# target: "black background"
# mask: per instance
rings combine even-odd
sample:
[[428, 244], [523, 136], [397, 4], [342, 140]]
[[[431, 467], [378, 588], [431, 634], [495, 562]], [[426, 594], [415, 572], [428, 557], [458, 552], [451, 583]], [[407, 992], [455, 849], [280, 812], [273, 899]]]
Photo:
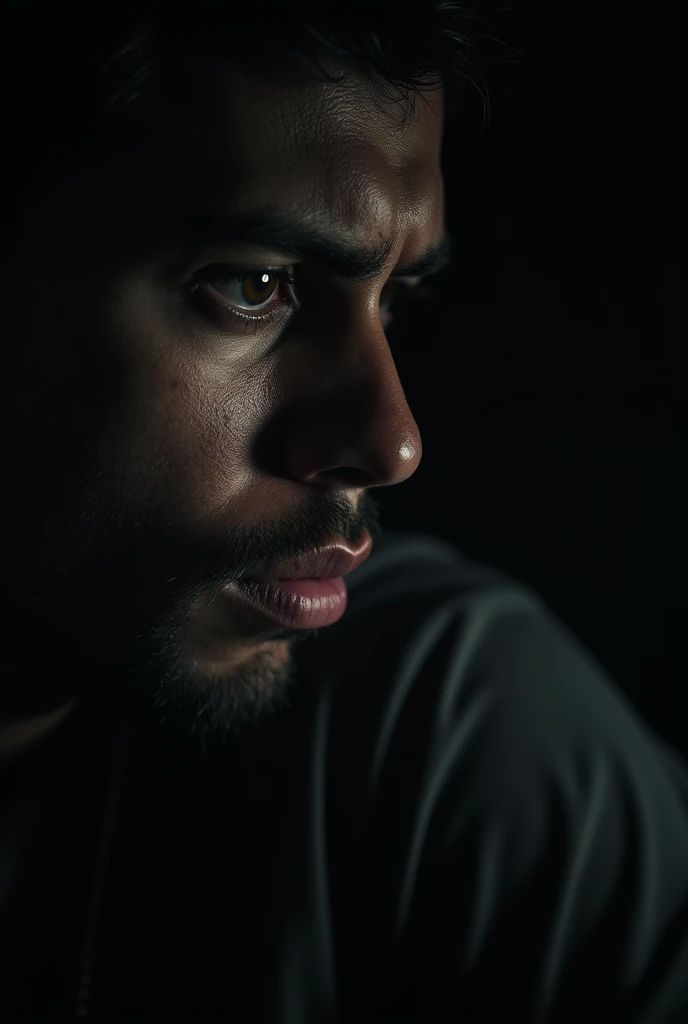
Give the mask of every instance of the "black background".
[[679, 15], [664, 3], [633, 15], [614, 6], [524, 3], [516, 9], [486, 14], [498, 37], [524, 52], [491, 68], [484, 76], [490, 96], [490, 119], [481, 132], [481, 103], [445, 141], [447, 221], [457, 243], [456, 262], [437, 280], [431, 309], [410, 316], [390, 337], [402, 383], [424, 439], [424, 458], [415, 476], [401, 487], [377, 491], [385, 527], [424, 530], [446, 538], [467, 554], [506, 570], [534, 587], [575, 632], [653, 727], [688, 757], [688, 725], [683, 648], [685, 502], [682, 497], [685, 457], [683, 425], [686, 246], [685, 71]]

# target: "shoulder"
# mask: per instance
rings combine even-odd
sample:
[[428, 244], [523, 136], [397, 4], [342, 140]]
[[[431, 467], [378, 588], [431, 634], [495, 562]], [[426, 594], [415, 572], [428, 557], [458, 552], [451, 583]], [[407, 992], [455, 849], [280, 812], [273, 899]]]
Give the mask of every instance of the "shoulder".
[[357, 706], [365, 691], [367, 705], [386, 709], [388, 729], [393, 706], [400, 726], [406, 704], [426, 708], [427, 727], [436, 735], [463, 724], [482, 722], [482, 743], [494, 744], [526, 761], [560, 755], [563, 741], [574, 751], [600, 738], [641, 747], [654, 735], [594, 655], [533, 588], [496, 567], [473, 560], [443, 539], [420, 533], [390, 531], [370, 557], [351, 577], [347, 611], [342, 621], [314, 643], [313, 660], [323, 674], [331, 673], [337, 699]]
[[[392, 538], [355, 584], [346, 617], [327, 635], [314, 665], [315, 724], [311, 731], [319, 777], [327, 780], [333, 878], [352, 879], [348, 900], [365, 918], [372, 949], [393, 949], [401, 936], [409, 952], [403, 971], [395, 958], [396, 982], [423, 974], [425, 991], [444, 992], [445, 1006], [463, 1006], [453, 988], [461, 980], [466, 1005], [487, 1007], [499, 994], [489, 979], [497, 969], [528, 1019], [549, 1019], [545, 1008], [614, 1006], [614, 1019], [627, 1020], [626, 1006], [648, 1000], [648, 1020], [671, 1020], [658, 1009], [686, 999], [680, 980], [688, 952], [684, 933], [688, 901], [688, 773], [680, 758], [651, 730], [590, 651], [532, 589], [501, 571], [472, 561], [443, 541], [408, 534]], [[602, 949], [607, 974], [600, 980], [598, 968]]]
[[448, 849], [466, 830], [496, 828], [515, 852], [513, 871], [529, 871], [559, 832], [573, 841], [582, 828], [597, 829], [597, 815], [607, 816], [603, 833], [620, 857], [617, 839], [627, 830], [650, 828], [650, 819], [687, 823], [688, 777], [683, 762], [650, 728], [596, 658], [533, 589], [495, 568], [475, 562], [441, 540], [416, 534], [391, 537], [364, 578], [361, 567], [344, 620], [313, 645], [311, 668], [312, 693], [321, 753], [333, 781], [341, 780], [353, 810], [381, 820], [390, 836], [424, 835], [425, 855]]

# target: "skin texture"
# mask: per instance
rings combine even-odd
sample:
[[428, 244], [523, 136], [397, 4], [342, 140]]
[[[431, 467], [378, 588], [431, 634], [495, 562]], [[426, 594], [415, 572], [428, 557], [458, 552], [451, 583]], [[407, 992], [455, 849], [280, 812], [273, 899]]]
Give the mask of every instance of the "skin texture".
[[[199, 76], [141, 152], [108, 163], [77, 188], [68, 184], [37, 199], [26, 259], [17, 260], [4, 279], [2, 310], [6, 351], [3, 531], [3, 679], [0, 741], [7, 753], [34, 744], [81, 700], [110, 695], [138, 713], [203, 736], [230, 735], [282, 705], [290, 686], [294, 645], [312, 640], [315, 631], [277, 630], [244, 614], [216, 591], [238, 575], [342, 537], [354, 544], [363, 527], [380, 532], [371, 489], [403, 483], [416, 471], [422, 455], [420, 434], [402, 389], [380, 315], [381, 294], [396, 266], [411, 261], [442, 234], [444, 219], [441, 155], [443, 116], [441, 89], [424, 93], [408, 123], [399, 129], [399, 108], [384, 101], [369, 80], [354, 68], [344, 83], [313, 80], [301, 74], [300, 57], [259, 76], [228, 65]], [[247, 211], [270, 201], [344, 229], [357, 241], [395, 239], [388, 265], [376, 276], [355, 284], [282, 253], [231, 244], [187, 250], [170, 239], [163, 252], [155, 250], [182, 213]], [[244, 334], [222, 313], [194, 303], [184, 289], [197, 269], [218, 263], [251, 268], [297, 265], [298, 317], [286, 305], [272, 323]], [[236, 287], [223, 298], [236, 301]]]

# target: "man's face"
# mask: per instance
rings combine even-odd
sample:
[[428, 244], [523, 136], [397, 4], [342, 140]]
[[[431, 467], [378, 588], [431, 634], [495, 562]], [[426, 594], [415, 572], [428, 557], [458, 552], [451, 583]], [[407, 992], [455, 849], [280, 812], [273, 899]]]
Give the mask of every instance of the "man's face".
[[[442, 92], [428, 93], [401, 129], [398, 107], [387, 104], [357, 71], [342, 83], [307, 79], [298, 60], [259, 78], [231, 66], [210, 72], [196, 83], [138, 156], [128, 155], [93, 173], [88, 184], [39, 198], [26, 263], [15, 263], [3, 286], [4, 345], [6, 349], [3, 532], [4, 709], [44, 710], [74, 696], [116, 692], [208, 733], [228, 733], [281, 705], [292, 674], [294, 645], [315, 635], [313, 630], [280, 629], [227, 595], [224, 584], [338, 539], [355, 544], [364, 528], [380, 533], [370, 488], [403, 483], [421, 462], [421, 437], [404, 395], [384, 331], [384, 288], [443, 235]], [[357, 281], [269, 241], [248, 244], [218, 230], [211, 239], [183, 225], [250, 215], [269, 204], [298, 224], [338, 234], [355, 246], [391, 245], [386, 257], [371, 275]], [[294, 266], [293, 287], [273, 274]]]

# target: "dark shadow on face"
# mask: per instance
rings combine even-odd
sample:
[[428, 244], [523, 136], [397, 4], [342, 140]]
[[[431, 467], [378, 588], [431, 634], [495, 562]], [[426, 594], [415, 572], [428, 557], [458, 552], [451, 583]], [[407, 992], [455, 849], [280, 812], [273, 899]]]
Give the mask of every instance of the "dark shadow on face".
[[[110, 549], [65, 568], [43, 562], [44, 578], [31, 581], [22, 562], [13, 573], [16, 584], [3, 604], [6, 667], [2, 695], [2, 717], [19, 717], [45, 712], [75, 695], [92, 699], [95, 689], [125, 713], [150, 725], [197, 737], [203, 746], [207, 738], [233, 736], [285, 706], [295, 675], [292, 652], [304, 643], [317, 641], [320, 629], [278, 629], [225, 596], [225, 585], [248, 573], [261, 571], [270, 563], [297, 556], [338, 536], [354, 544], [365, 526], [375, 539], [381, 532], [377, 507], [369, 494], [362, 497], [362, 515], [351, 516], [344, 503], [312, 496], [310, 515], [289, 512], [273, 531], [242, 523], [227, 531], [222, 544], [165, 538], [156, 532], [140, 537], [110, 538]], [[108, 516], [104, 506], [90, 521], [101, 524]], [[178, 575], [164, 579], [170, 566]]]
[[[100, 171], [87, 188], [41, 199], [33, 265], [13, 280], [3, 330], [13, 341], [16, 386], [5, 389], [6, 499], [3, 505], [3, 676], [0, 717], [13, 718], [49, 710], [74, 697], [105, 696], [138, 717], [200, 738], [233, 735], [284, 706], [295, 681], [293, 651], [305, 642], [317, 643], [318, 630], [277, 630], [220, 595], [222, 585], [340, 538], [354, 545], [364, 528], [380, 536], [379, 511], [367, 488], [404, 483], [421, 462], [421, 441], [380, 322], [379, 295], [397, 263], [409, 264], [444, 233], [441, 172], [442, 105], [422, 104], [403, 130], [388, 130], [398, 111], [386, 112], [367, 83], [286, 82], [281, 90], [229, 68], [201, 83], [152, 138], [149, 151]], [[191, 274], [206, 265], [287, 266], [298, 262], [287, 254], [233, 244], [188, 249], [157, 244], [181, 213], [245, 210], [278, 201], [343, 231], [356, 241], [392, 239], [389, 264], [372, 278], [353, 284], [303, 262], [302, 307], [293, 315], [286, 304], [269, 326], [241, 330], [225, 313], [192, 306], [187, 287]]]

